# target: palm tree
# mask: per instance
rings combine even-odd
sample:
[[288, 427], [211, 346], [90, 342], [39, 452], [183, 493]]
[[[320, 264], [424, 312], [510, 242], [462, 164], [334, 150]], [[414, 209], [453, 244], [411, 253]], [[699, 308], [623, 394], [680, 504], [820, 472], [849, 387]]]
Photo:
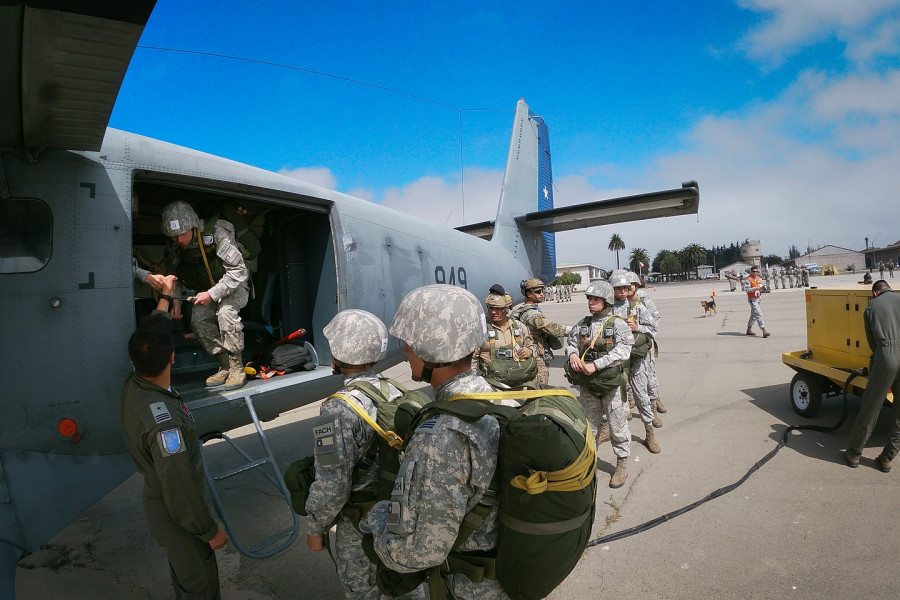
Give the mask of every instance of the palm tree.
[[689, 271], [694, 269], [706, 260], [706, 250], [700, 244], [693, 243], [685, 247], [681, 252], [681, 258], [684, 268]]
[[613, 234], [610, 239], [608, 247], [609, 251], [615, 251], [617, 260], [617, 269], [621, 268], [620, 267], [619, 262], [619, 251], [625, 248], [625, 245], [621, 237], [617, 234]]
[[631, 250], [629, 264], [632, 271], [637, 273], [641, 273], [643, 268], [648, 266], [650, 262], [646, 249], [638, 247]]
[[660, 265], [660, 270], [665, 274], [670, 276], [682, 271], [682, 267], [681, 262], [675, 253], [670, 252], [661, 258]]

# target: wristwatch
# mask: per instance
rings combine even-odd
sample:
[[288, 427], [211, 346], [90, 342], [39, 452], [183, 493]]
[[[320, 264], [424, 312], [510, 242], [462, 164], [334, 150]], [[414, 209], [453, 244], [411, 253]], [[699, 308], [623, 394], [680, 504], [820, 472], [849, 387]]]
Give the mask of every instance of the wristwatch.
[[172, 295], [171, 297], [170, 295], [161, 293], [160, 296], [160, 298], [167, 300], [171, 305], [173, 301]]

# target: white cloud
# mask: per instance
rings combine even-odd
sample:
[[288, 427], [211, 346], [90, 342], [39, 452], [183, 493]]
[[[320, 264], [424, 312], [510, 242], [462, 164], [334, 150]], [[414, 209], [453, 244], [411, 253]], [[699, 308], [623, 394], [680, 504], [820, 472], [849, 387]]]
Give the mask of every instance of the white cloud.
[[300, 168], [290, 169], [285, 167], [279, 170], [278, 173], [298, 180], [330, 189], [337, 189], [337, 182], [336, 178], [329, 168], [321, 167]]
[[495, 218], [502, 182], [502, 172], [470, 168], [465, 170], [465, 202], [462, 195], [459, 182], [449, 182], [443, 178], [435, 177], [425, 177], [401, 188], [388, 188], [383, 195], [382, 204], [398, 210], [452, 227], [489, 220]]
[[890, 24], [876, 24], [880, 37], [874, 44], [870, 26], [899, 5], [896, 0], [738, 0], [738, 4], [746, 9], [769, 14], [770, 18], [745, 36], [741, 44], [752, 58], [779, 65], [785, 55], [795, 54], [802, 46], [835, 36], [849, 45], [848, 52], [860, 59], [873, 56], [891, 47], [890, 35], [893, 30]]

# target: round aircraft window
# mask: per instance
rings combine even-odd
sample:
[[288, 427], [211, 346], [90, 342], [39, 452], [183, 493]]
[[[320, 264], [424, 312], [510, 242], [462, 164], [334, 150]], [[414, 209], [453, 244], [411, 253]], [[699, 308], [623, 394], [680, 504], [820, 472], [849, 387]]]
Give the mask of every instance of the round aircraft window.
[[50, 259], [52, 248], [52, 215], [48, 206], [40, 200], [28, 198], [13, 198], [11, 199], [0, 199], [0, 274], [35, 272], [44, 267]]

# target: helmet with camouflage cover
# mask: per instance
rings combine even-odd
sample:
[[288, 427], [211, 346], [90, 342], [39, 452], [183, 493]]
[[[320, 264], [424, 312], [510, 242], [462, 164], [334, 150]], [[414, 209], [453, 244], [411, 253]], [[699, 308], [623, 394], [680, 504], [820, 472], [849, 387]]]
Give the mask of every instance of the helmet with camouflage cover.
[[619, 269], [612, 272], [609, 278], [608, 282], [613, 288], [626, 286], [630, 288], [631, 281], [627, 273], [627, 271]]
[[386, 352], [388, 341], [388, 334], [386, 326], [378, 317], [364, 310], [352, 309], [339, 312], [322, 331], [328, 342], [333, 357], [342, 363], [354, 366], [373, 364], [382, 359]]
[[168, 237], [174, 237], [201, 226], [200, 220], [193, 208], [187, 203], [183, 201], [176, 201], [167, 205], [162, 211], [161, 226], [162, 233]]
[[512, 297], [508, 294], [491, 293], [485, 298], [485, 303], [488, 307], [501, 308], [508, 308], [512, 306]]
[[585, 291], [585, 295], [602, 298], [606, 302], [607, 306], [614, 304], [614, 294], [613, 287], [609, 282], [599, 280], [598, 281], [594, 281], [589, 284]]
[[628, 271], [627, 274], [632, 285], [636, 285], [639, 287], [643, 286], [640, 276], [632, 271]]
[[471, 292], [456, 286], [440, 284], [419, 287], [406, 295], [399, 306], [389, 329], [391, 334], [408, 344], [412, 352], [424, 362], [436, 365], [451, 363], [470, 355], [486, 341], [487, 337], [485, 316], [481, 304]]
[[546, 287], [541, 279], [532, 277], [525, 280], [521, 282], [520, 287], [522, 294], [526, 294], [529, 290]]

